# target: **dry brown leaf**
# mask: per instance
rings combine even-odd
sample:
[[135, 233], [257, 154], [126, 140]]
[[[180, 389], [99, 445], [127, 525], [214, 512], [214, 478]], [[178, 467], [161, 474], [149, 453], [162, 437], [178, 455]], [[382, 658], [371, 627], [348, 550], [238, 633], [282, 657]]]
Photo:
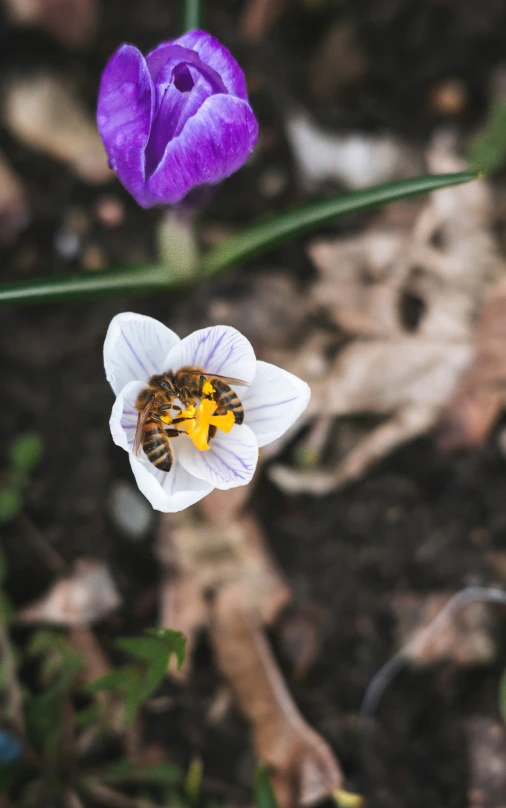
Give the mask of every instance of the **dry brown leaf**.
[[27, 196], [23, 185], [4, 156], [0, 152], [0, 244], [12, 244], [19, 234], [26, 226], [29, 220], [29, 206]]
[[120, 605], [121, 600], [115, 584], [108, 569], [102, 562], [87, 560], [78, 560], [75, 564], [73, 575], [57, 580], [44, 597], [17, 612], [17, 619], [23, 622], [50, 623], [70, 627], [84, 627], [104, 618]]
[[[239, 581], [253, 604], [261, 613], [265, 624], [271, 624], [282, 609], [291, 600], [291, 593], [269, 552], [260, 526], [253, 515], [240, 512], [249, 495], [248, 487], [227, 491], [214, 491], [200, 506], [201, 517], [197, 516], [196, 508], [174, 516], [165, 516], [161, 518], [158, 542], [158, 554], [166, 573], [161, 591], [161, 607], [160, 622], [162, 626], [183, 631], [187, 638], [189, 650], [193, 648], [197, 634], [208, 622], [208, 607], [206, 596], [219, 590], [223, 585]], [[191, 653], [188, 652], [182, 674], [188, 676], [191, 664]]]
[[80, 47], [86, 44], [92, 39], [97, 27], [98, 19], [98, 5], [97, 0], [6, 0], [7, 12], [12, 22], [19, 25], [38, 26], [44, 29], [68, 46], [73, 47]]
[[[488, 287], [504, 274], [505, 264], [490, 226], [491, 195], [484, 180], [432, 194], [411, 226], [381, 227], [359, 238], [355, 237], [332, 242], [314, 242], [308, 250], [320, 273], [312, 291], [312, 304], [352, 340], [341, 346], [336, 359], [332, 359], [328, 334], [314, 332], [297, 351], [271, 351], [266, 358], [304, 378], [311, 386], [313, 398], [296, 428], [309, 424], [309, 434], [299, 456], [312, 466], [308, 469], [274, 466], [270, 471], [273, 479], [288, 493], [307, 491], [320, 496], [364, 474], [369, 467], [402, 443], [432, 429], [473, 357], [475, 319]], [[341, 447], [341, 438], [334, 426], [336, 417], [378, 416], [383, 422], [372, 424], [352, 447]], [[463, 169], [446, 138], [438, 137], [428, 155], [429, 168], [436, 174]], [[328, 467], [313, 467], [323, 449], [330, 447], [334, 456]], [[268, 457], [276, 453], [293, 436], [294, 429], [267, 450]]]
[[318, 495], [323, 495], [346, 483], [356, 479], [366, 472], [369, 467], [404, 442], [428, 431], [435, 422], [443, 405], [471, 357], [471, 346], [465, 343], [439, 343], [407, 336], [396, 340], [354, 341], [341, 353], [333, 366], [327, 370], [325, 379], [312, 385], [312, 399], [299, 425], [318, 417], [320, 409], [327, 416], [339, 417], [363, 413], [390, 416], [385, 422], [374, 428], [333, 468], [305, 471], [274, 464], [269, 473], [273, 480], [289, 493], [308, 492]]
[[192, 657], [199, 631], [206, 626], [208, 621], [208, 609], [204, 596], [194, 575], [180, 571], [173, 570], [171, 574], [164, 576], [160, 591], [160, 607], [159, 622], [160, 626], [180, 631], [186, 636], [186, 654], [184, 663], [179, 671], [171, 671], [171, 675], [175, 678], [187, 679], [191, 671]]
[[504, 406], [506, 391], [506, 281], [502, 280], [493, 286], [483, 304], [476, 330], [476, 346], [473, 361], [461, 380], [457, 390], [442, 413], [439, 431], [439, 443], [442, 448], [450, 450], [463, 447], [478, 446], [484, 442], [497, 420]]
[[[490, 607], [487, 603], [477, 601], [470, 603], [464, 608], [454, 612], [450, 618], [438, 624], [434, 622], [454, 593], [440, 593], [436, 595], [423, 596], [412, 593], [407, 593], [393, 597], [392, 607], [397, 619], [397, 639], [399, 647], [403, 648], [406, 656], [414, 663], [424, 665], [446, 660], [462, 666], [482, 664], [488, 664], [493, 661], [496, 655], [496, 646], [493, 638]], [[433, 624], [434, 628], [426, 631]]]
[[467, 735], [469, 754], [469, 775], [468, 794], [469, 808], [506, 808], [506, 728], [503, 724], [484, 718], [474, 718], [467, 723]]
[[288, 4], [289, 0], [249, 0], [245, 5], [241, 26], [242, 35], [246, 41], [252, 44], [258, 43], [261, 39], [268, 35], [271, 29], [283, 12]]
[[112, 179], [113, 175], [108, 166], [106, 154], [95, 123], [87, 111], [77, 99], [71, 86], [57, 76], [50, 74], [40, 74], [35, 76], [14, 78], [9, 81], [5, 89], [4, 104], [4, 123], [11, 133], [26, 146], [68, 164], [85, 181], [92, 184], [101, 184]]
[[251, 724], [255, 751], [259, 758], [273, 769], [273, 780], [281, 806], [309, 805], [328, 798], [343, 785], [343, 776], [330, 748], [324, 740], [306, 724], [292, 700], [261, 629], [261, 616], [255, 614], [241, 584], [232, 584], [221, 589], [214, 600], [211, 616], [211, 636], [218, 666], [233, 688], [242, 712]]

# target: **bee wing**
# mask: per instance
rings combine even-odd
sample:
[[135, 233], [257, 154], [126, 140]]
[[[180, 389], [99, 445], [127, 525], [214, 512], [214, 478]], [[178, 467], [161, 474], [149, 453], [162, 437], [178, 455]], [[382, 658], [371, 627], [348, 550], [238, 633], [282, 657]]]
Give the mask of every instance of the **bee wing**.
[[138, 420], [136, 430], [133, 446], [133, 451], [134, 455], [138, 456], [142, 444], [144, 427], [151, 410], [153, 402], [153, 397], [150, 397], [142, 411], [139, 412]]
[[223, 376], [222, 375], [206, 373], [205, 371], [199, 368], [193, 367], [185, 367], [180, 370], [192, 375], [199, 376], [203, 375], [209, 379], [217, 379], [222, 381], [228, 384], [234, 384], [240, 386], [249, 386], [249, 383], [242, 380], [231, 377]]
[[222, 381], [227, 384], [233, 384], [238, 386], [242, 386], [249, 387], [249, 383], [245, 381], [231, 377], [224, 376], [213, 374], [208, 376], [209, 379], [216, 379]]

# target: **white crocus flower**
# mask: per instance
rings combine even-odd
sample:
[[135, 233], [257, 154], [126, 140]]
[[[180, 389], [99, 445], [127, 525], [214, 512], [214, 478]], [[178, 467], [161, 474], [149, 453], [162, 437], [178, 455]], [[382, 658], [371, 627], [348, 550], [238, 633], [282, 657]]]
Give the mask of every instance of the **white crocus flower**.
[[[199, 330], [183, 339], [155, 319], [135, 313], [125, 313], [115, 316], [109, 327], [104, 346], [104, 360], [107, 379], [117, 397], [112, 412], [110, 424], [113, 441], [129, 453], [131, 466], [139, 488], [156, 510], [175, 513], [197, 502], [216, 488], [224, 490], [246, 484], [251, 480], [257, 464], [259, 448], [277, 439], [293, 424], [305, 409], [311, 396], [309, 386], [297, 377], [269, 363], [257, 361], [251, 343], [239, 332], [230, 326], [216, 326]], [[167, 408], [161, 413], [164, 424], [174, 423], [180, 434], [169, 439], [174, 461], [169, 471], [161, 471], [148, 459], [142, 447], [134, 454], [134, 443], [139, 416], [138, 395], [147, 387], [152, 376], [187, 367], [198, 367], [208, 379], [219, 376], [242, 380], [246, 385], [229, 384], [239, 397], [244, 411], [244, 423], [235, 423], [232, 414], [213, 416], [216, 406], [210, 397], [195, 400], [193, 404], [169, 397], [169, 404], [182, 407], [178, 411]], [[209, 426], [214, 426], [215, 436], [208, 438]]]

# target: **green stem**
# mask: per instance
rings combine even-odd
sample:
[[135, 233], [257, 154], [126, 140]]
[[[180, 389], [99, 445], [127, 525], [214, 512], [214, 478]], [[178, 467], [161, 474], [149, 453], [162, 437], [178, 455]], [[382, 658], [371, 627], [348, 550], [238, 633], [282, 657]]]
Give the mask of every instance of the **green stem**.
[[182, 28], [184, 33], [191, 30], [200, 28], [202, 24], [201, 4], [200, 0], [183, 0], [183, 15]]
[[[315, 229], [340, 216], [361, 211], [412, 196], [468, 182], [477, 178], [478, 174], [473, 172], [452, 173], [415, 178], [337, 196], [289, 211], [264, 222], [258, 223], [233, 236], [207, 252], [201, 259], [202, 276], [211, 277], [268, 250], [276, 244]], [[92, 272], [46, 277], [32, 281], [14, 282], [0, 286], [0, 305], [60, 302], [105, 296], [116, 296], [144, 294], [181, 288], [189, 283], [189, 276], [182, 277], [180, 273], [173, 273], [162, 265], [135, 266], [98, 272]]]
[[208, 275], [215, 275], [232, 266], [261, 253], [290, 237], [297, 236], [326, 223], [339, 216], [364, 210], [412, 196], [454, 185], [468, 182], [477, 178], [477, 174], [470, 171], [452, 174], [431, 175], [370, 188], [320, 201], [304, 207], [293, 210], [264, 222], [260, 222], [227, 239], [207, 252], [202, 261], [203, 271]]
[[14, 282], [0, 286], [0, 305], [63, 302], [99, 297], [147, 294], [164, 289], [173, 288], [181, 284], [172, 279], [166, 267], [153, 265], [145, 267], [128, 267], [103, 271], [50, 276], [32, 281]]

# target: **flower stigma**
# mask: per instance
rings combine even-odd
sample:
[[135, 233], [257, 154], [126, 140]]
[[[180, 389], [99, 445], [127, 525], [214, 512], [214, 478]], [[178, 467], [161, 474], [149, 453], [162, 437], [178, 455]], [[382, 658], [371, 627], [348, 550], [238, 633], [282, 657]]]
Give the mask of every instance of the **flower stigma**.
[[180, 416], [187, 419], [181, 424], [181, 428], [185, 430], [188, 435], [197, 449], [201, 451], [205, 451], [211, 449], [208, 443], [209, 427], [213, 426], [221, 430], [226, 433], [230, 432], [235, 423], [235, 418], [233, 412], [229, 411], [224, 415], [214, 415], [218, 405], [216, 402], [209, 399], [203, 399], [197, 409], [192, 404]]
[[[212, 426], [226, 433], [230, 432], [236, 422], [233, 412], [229, 411], [223, 415], [214, 415], [218, 405], [216, 401], [204, 398], [197, 407], [191, 404], [187, 405], [186, 409], [178, 413], [177, 420], [167, 414], [157, 416], [163, 423], [169, 425], [176, 422], [179, 429], [185, 432], [198, 450], [205, 451], [211, 449], [208, 442], [209, 428]], [[203, 389], [204, 394], [215, 390], [207, 380]]]

